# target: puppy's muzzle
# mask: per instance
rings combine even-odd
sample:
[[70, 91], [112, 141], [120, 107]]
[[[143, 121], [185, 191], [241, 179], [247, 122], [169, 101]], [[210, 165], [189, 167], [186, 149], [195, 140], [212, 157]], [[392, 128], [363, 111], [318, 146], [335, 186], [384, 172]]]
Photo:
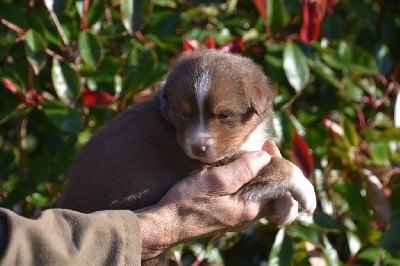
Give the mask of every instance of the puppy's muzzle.
[[206, 157], [208, 154], [211, 148], [211, 139], [208, 137], [199, 137], [191, 146], [192, 154], [198, 157]]

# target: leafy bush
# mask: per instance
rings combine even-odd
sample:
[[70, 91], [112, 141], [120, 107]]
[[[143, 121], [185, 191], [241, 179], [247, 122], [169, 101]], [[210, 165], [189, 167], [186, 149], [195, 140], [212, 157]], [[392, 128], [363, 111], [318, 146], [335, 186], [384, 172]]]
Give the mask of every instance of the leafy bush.
[[320, 204], [313, 218], [301, 215], [295, 223], [281, 229], [262, 221], [242, 233], [232, 233], [173, 248], [171, 258], [178, 261], [195, 260], [195, 265], [204, 264], [250, 265], [268, 262], [272, 265], [373, 264], [400, 265], [400, 184], [399, 179], [400, 103], [398, 99], [400, 63], [400, 8], [398, 1], [350, 0], [312, 0], [194, 1], [155, 0], [151, 1], [124, 0], [118, 1], [95, 0], [73, 1], [22, 1], [0, 0], [0, 61], [0, 148], [0, 201], [3, 206], [17, 210], [29, 217], [37, 210], [55, 206], [62, 193], [65, 175], [77, 152], [96, 130], [122, 110], [151, 96], [168, 70], [169, 61], [181, 51], [195, 49], [199, 46], [214, 47], [230, 52], [238, 52], [253, 58], [279, 86], [279, 96], [276, 100], [275, 132], [283, 153], [298, 164], [315, 185]]

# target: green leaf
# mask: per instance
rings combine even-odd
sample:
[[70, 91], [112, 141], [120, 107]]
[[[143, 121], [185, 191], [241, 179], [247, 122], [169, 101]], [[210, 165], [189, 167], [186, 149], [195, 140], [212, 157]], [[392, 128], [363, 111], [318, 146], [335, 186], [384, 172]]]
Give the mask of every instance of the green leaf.
[[336, 184], [334, 184], [334, 188], [343, 196], [348, 203], [350, 208], [351, 213], [352, 213], [354, 218], [358, 219], [364, 222], [369, 222], [371, 218], [369, 212], [369, 207], [368, 207], [366, 199], [361, 195], [360, 190], [360, 189], [353, 184], [348, 182], [347, 182], [342, 185]]
[[36, 75], [37, 75], [44, 66], [46, 62], [46, 54], [45, 49], [47, 48], [47, 44], [44, 38], [37, 32], [31, 29], [25, 35], [25, 50], [27, 57], [27, 58], [33, 69]]
[[96, 37], [92, 34], [88, 32], [82, 32], [79, 34], [79, 38], [78, 45], [79, 51], [83, 60], [93, 68], [96, 68], [102, 58], [102, 48], [100, 43]]
[[293, 249], [292, 244], [290, 239], [285, 233], [285, 229], [283, 226], [278, 232], [275, 237], [275, 240], [273, 245], [269, 254], [268, 265], [291, 265], [291, 260], [293, 252]]
[[3, 116], [0, 120], [0, 125], [1, 125], [11, 120], [19, 118], [25, 116], [31, 112], [33, 108], [31, 107], [27, 107], [22, 109], [17, 109]]
[[340, 70], [347, 69], [353, 72], [365, 74], [377, 74], [378, 68], [374, 59], [372, 55], [367, 52], [359, 47], [344, 41], [342, 41], [332, 46], [337, 50], [327, 49], [323, 50], [322, 58], [326, 63], [332, 67]]
[[56, 12], [60, 12], [64, 10], [66, 6], [68, 1], [66, 0], [44, 0], [44, 3], [46, 7], [49, 11]]
[[391, 128], [384, 131], [377, 137], [377, 141], [400, 141], [400, 128]]
[[140, 47], [137, 49], [133, 49], [133, 50], [130, 56], [130, 62], [125, 74], [123, 78], [122, 87], [122, 93], [135, 93], [145, 84], [154, 79], [154, 74], [156, 62], [156, 56], [154, 52], [149, 49], [145, 47]]
[[0, 60], [2, 60], [9, 52], [11, 48], [14, 44], [17, 37], [17, 35], [13, 32], [7, 32], [5, 35], [4, 33], [1, 39], [0, 37]]
[[120, 8], [121, 14], [121, 19], [123, 23], [129, 34], [134, 35], [135, 31], [139, 29], [144, 20], [148, 18], [150, 13], [152, 9], [152, 5], [151, 1], [131, 0], [121, 0]]
[[22, 29], [26, 29], [30, 26], [27, 20], [27, 15], [26, 8], [19, 3], [18, 2], [6, 3], [6, 1], [1, 1], [0, 4], [0, 18], [5, 20], [17, 26]]
[[396, 128], [400, 128], [400, 91], [398, 91], [397, 94], [394, 106], [394, 120], [393, 118], [394, 125]]
[[308, 83], [310, 78], [310, 71], [309, 67], [307, 63], [307, 59], [302, 51], [296, 44], [292, 42], [285, 43], [283, 54], [283, 67], [287, 78], [291, 86], [295, 89], [297, 93], [300, 93]]
[[346, 99], [353, 100], [359, 102], [360, 102], [363, 96], [363, 91], [361, 87], [355, 82], [354, 83], [353, 79], [348, 76], [344, 76], [342, 80], [343, 85], [342, 96], [346, 98]]
[[346, 231], [346, 235], [351, 255], [355, 255], [359, 251], [362, 246], [361, 240], [359, 238], [356, 234], [350, 231]]
[[375, 262], [378, 260], [386, 253], [384, 249], [377, 247], [369, 247], [364, 249], [357, 255], [358, 259], [370, 262]]
[[[89, 9], [87, 13], [87, 19], [90, 26], [94, 25], [96, 23], [100, 20], [101, 20], [105, 13], [105, 6], [103, 2], [98, 0], [93, 0], [89, 2]], [[83, 15], [83, 7], [84, 1], [82, 0], [77, 0], [79, 1], [75, 1], [75, 5], [80, 16], [82, 17]]]
[[69, 65], [54, 58], [53, 59], [53, 63], [51, 73], [53, 85], [58, 96], [63, 102], [67, 104], [71, 104], [75, 100], [77, 99], [80, 94], [80, 80], [78, 76], [75, 72]]
[[392, 254], [399, 253], [399, 249], [398, 248], [400, 245], [400, 218], [394, 218], [390, 224], [387, 227], [380, 240], [379, 241], [381, 247], [388, 251]]
[[284, 9], [283, 5], [282, 0], [267, 0], [267, 25], [268, 25], [271, 32], [274, 33], [276, 32], [283, 27], [284, 23], [284, 15], [286, 15], [285, 9]]
[[50, 195], [46, 195], [46, 193], [41, 193], [35, 192], [31, 194], [32, 200], [32, 202], [36, 205], [43, 208], [48, 207], [52, 202], [52, 198]]
[[378, 46], [375, 53], [375, 60], [379, 69], [379, 71], [385, 75], [389, 75], [392, 68], [393, 63], [389, 48], [386, 45], [382, 44]]
[[42, 104], [43, 112], [56, 128], [63, 132], [72, 133], [78, 133], [80, 130], [83, 121], [81, 112], [76, 109], [71, 109], [67, 106], [60, 102], [54, 101], [52, 102], [45, 102]]
[[356, 147], [360, 146], [359, 145], [359, 137], [356, 129], [352, 122], [346, 119], [343, 124], [343, 128], [345, 135], [347, 138], [351, 146]]
[[318, 75], [326, 81], [333, 85], [335, 87], [339, 89], [343, 87], [341, 83], [339, 82], [337, 77], [334, 71], [329, 67], [325, 64], [319, 60], [308, 60], [308, 63], [311, 69]]
[[339, 264], [339, 257], [337, 252], [330, 242], [329, 241], [328, 237], [326, 235], [322, 235], [323, 242], [325, 247], [323, 250], [324, 256], [325, 256], [327, 265], [332, 266], [340, 265]]

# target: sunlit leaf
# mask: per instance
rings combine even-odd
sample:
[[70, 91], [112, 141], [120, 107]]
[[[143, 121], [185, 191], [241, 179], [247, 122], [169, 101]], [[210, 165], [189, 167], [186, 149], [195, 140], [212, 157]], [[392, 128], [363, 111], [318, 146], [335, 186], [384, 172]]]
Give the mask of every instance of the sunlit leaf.
[[81, 32], [79, 35], [79, 39], [78, 43], [79, 51], [81, 55], [83, 60], [87, 63], [93, 68], [95, 68], [99, 63], [102, 57], [102, 48], [100, 43], [98, 39], [92, 34], [88, 32]]
[[379, 141], [400, 141], [400, 128], [391, 128], [386, 130], [385, 130], [378, 136], [376, 140]]
[[47, 46], [47, 44], [44, 38], [37, 32], [31, 29], [25, 35], [25, 50], [28, 60], [32, 67], [36, 75], [40, 72], [40, 71], [44, 66], [46, 62], [46, 52], [45, 50]]
[[350, 231], [346, 231], [346, 235], [350, 252], [353, 256], [361, 249], [362, 245], [362, 243], [358, 236], [354, 233]]
[[394, 125], [396, 128], [400, 128], [400, 93], [398, 90], [397, 94], [394, 107]]
[[332, 245], [329, 240], [325, 235], [322, 235], [323, 242], [325, 247], [323, 251], [326, 259], [327, 265], [332, 266], [340, 265], [339, 264], [339, 257], [337, 251]]
[[52, 197], [43, 193], [34, 192], [31, 196], [32, 196], [32, 200], [35, 205], [42, 207], [48, 207], [52, 200]]
[[283, 67], [287, 78], [291, 86], [295, 89], [297, 93], [300, 93], [308, 83], [310, 78], [310, 72], [306, 57], [302, 51], [295, 43], [291, 42], [286, 42], [283, 53]]
[[281, 228], [276, 235], [274, 243], [269, 254], [268, 265], [291, 265], [291, 257], [293, 252], [293, 248], [291, 245], [290, 239], [286, 236], [285, 232], [285, 228]]
[[151, 1], [129, 0], [121, 0], [120, 9], [121, 13], [121, 17], [123, 24], [129, 33], [129, 34], [133, 35], [135, 31], [139, 29], [144, 20], [148, 18], [150, 13], [152, 9], [152, 5]]
[[342, 94], [346, 99], [350, 100], [359, 101], [357, 102], [361, 101], [363, 95], [363, 91], [359, 85], [354, 82], [350, 77], [346, 76], [342, 78], [343, 87]]
[[66, 6], [68, 1], [66, 0], [44, 0], [44, 3], [48, 10], [55, 12], [59, 12], [63, 11]]
[[375, 53], [375, 60], [377, 64], [379, 71], [384, 74], [387, 75], [389, 74], [393, 64], [392, 59], [389, 48], [386, 45], [382, 44], [378, 46]]
[[77, 99], [80, 93], [80, 81], [78, 76], [76, 73], [69, 65], [54, 58], [51, 73], [54, 88], [59, 98], [65, 103], [70, 104]]

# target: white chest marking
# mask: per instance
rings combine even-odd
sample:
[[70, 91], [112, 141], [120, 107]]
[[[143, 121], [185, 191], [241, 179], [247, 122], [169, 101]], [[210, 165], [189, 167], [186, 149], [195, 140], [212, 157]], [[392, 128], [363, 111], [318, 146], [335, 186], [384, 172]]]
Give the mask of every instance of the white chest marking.
[[199, 126], [198, 131], [203, 133], [206, 129], [205, 125], [204, 112], [204, 105], [205, 99], [209, 91], [211, 82], [211, 78], [209, 74], [207, 72], [203, 72], [198, 78], [195, 82], [194, 87], [195, 85], [195, 92], [198, 106], [199, 114]]
[[263, 145], [270, 137], [267, 130], [267, 124], [268, 123], [264, 122], [260, 124], [256, 127], [256, 128], [249, 136], [241, 147], [242, 152], [243, 151], [259, 151], [261, 150]]

